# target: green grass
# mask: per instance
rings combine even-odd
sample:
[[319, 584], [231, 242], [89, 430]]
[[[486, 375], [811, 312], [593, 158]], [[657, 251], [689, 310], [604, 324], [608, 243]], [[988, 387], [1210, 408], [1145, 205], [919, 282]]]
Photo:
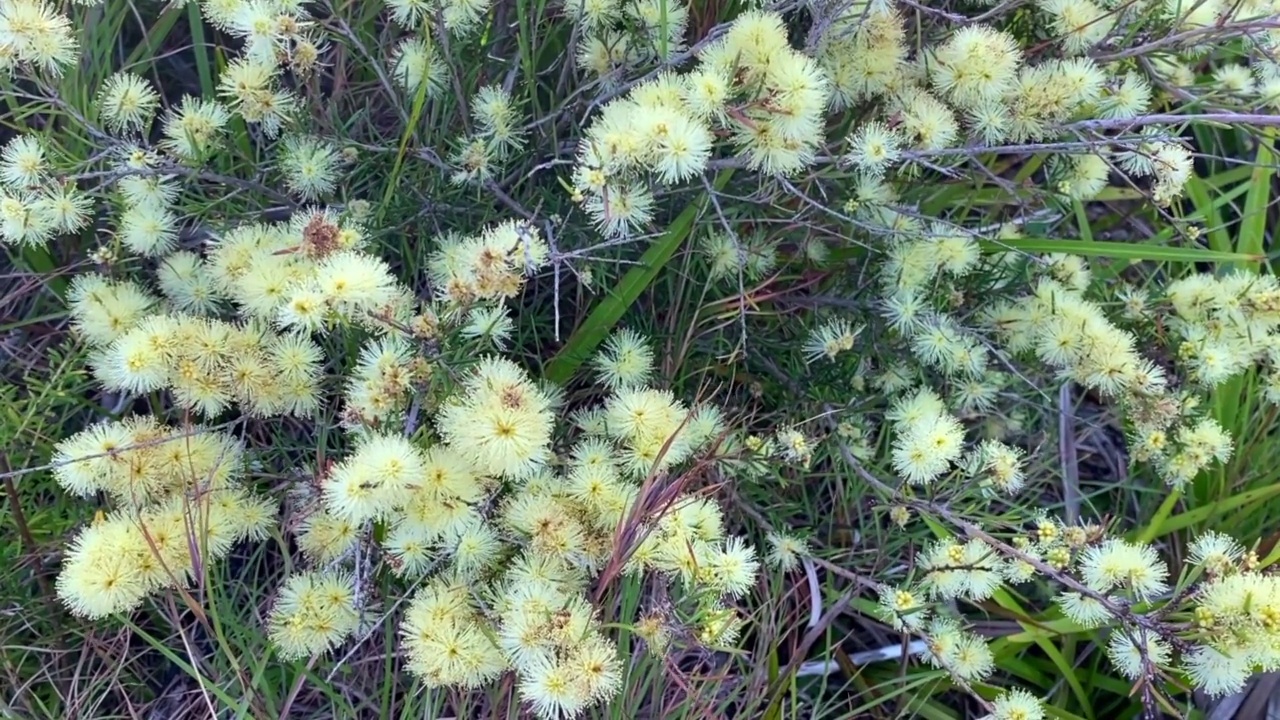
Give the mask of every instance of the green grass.
[[[1274, 470], [1279, 450], [1272, 438], [1276, 417], [1261, 401], [1260, 379], [1256, 371], [1250, 370], [1215, 389], [1211, 398], [1213, 417], [1239, 441], [1235, 456], [1217, 471], [1199, 479], [1193, 489], [1191, 503], [1194, 507], [1221, 506], [1245, 494], [1267, 494], [1271, 488], [1280, 488], [1280, 474]], [[1266, 259], [1267, 225], [1275, 199], [1273, 192], [1274, 158], [1273, 151], [1274, 133], [1268, 130], [1255, 138], [1254, 162], [1248, 174], [1233, 189], [1243, 191], [1243, 204], [1237, 209], [1234, 204], [1225, 208], [1212, 203], [1205, 183], [1195, 182], [1190, 196], [1198, 213], [1207, 220], [1209, 245], [1214, 251], [1246, 253], [1259, 259], [1232, 263], [1231, 269], [1254, 272], [1270, 269]], [[1214, 526], [1213, 521], [1226, 522], [1253, 535], [1262, 532], [1273, 520], [1280, 503], [1257, 502], [1249, 504], [1230, 514], [1202, 520], [1197, 527], [1202, 529]]]

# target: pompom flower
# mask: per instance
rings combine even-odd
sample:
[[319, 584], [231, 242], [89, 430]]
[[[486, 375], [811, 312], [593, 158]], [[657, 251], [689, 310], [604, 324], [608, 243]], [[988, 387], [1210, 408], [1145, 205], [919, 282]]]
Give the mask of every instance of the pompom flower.
[[16, 190], [20, 190], [40, 185], [49, 168], [44, 149], [36, 137], [29, 135], [16, 135], [5, 146], [0, 155], [0, 182]]
[[354, 631], [359, 620], [353, 576], [343, 573], [309, 572], [291, 576], [279, 591], [272, 608], [269, 621], [271, 638], [283, 659], [290, 660], [305, 658], [333, 649]]
[[595, 361], [597, 375], [601, 383], [611, 389], [638, 386], [647, 383], [654, 369], [654, 354], [648, 342], [644, 337], [632, 330], [624, 328], [615, 332], [609, 339]]
[[309, 136], [290, 136], [285, 138], [277, 158], [278, 169], [284, 179], [286, 187], [304, 200], [314, 200], [332, 192], [335, 188], [340, 159], [339, 151], [329, 142]]
[[135, 74], [126, 72], [117, 72], [109, 77], [104, 83], [99, 93], [98, 102], [99, 114], [108, 128], [117, 133], [128, 131], [145, 132], [150, 124], [159, 104], [159, 95], [147, 80]]

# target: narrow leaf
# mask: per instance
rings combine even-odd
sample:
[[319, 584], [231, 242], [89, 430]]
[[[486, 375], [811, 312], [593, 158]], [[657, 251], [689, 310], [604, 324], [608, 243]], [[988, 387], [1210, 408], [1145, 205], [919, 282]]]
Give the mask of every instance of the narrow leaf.
[[[639, 263], [625, 274], [609, 294], [594, 309], [545, 368], [544, 378], [558, 384], [565, 384], [607, 336], [626, 311], [653, 281], [690, 233], [697, 215], [708, 198], [705, 192], [689, 204], [671, 224], [667, 230], [641, 257]], [[721, 171], [712, 185], [717, 190], [724, 187], [733, 173], [732, 169]]]
[[1121, 242], [1096, 241], [1091, 243], [1068, 239], [1018, 238], [998, 241], [979, 241], [983, 251], [997, 252], [1011, 249], [1034, 253], [1063, 253], [1086, 256], [1161, 262], [1257, 262], [1262, 256], [1198, 248], [1159, 246]]

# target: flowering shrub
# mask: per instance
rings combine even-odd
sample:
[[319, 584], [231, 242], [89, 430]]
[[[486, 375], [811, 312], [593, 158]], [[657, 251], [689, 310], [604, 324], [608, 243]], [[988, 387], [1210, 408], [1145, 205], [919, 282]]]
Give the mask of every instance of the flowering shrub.
[[[393, 626], [405, 667], [424, 688], [505, 693], [541, 718], [571, 717], [627, 703], [634, 638], [674, 676], [687, 655], [725, 659], [764, 635], [781, 587], [807, 580], [812, 628], [831, 622], [818, 576], [849, 581], [839, 608], [868, 593], [860, 614], [917, 643], [919, 665], [939, 668], [991, 720], [1048, 718], [1043, 689], [1029, 690], [971, 623], [990, 602], [1068, 635], [1102, 630], [1111, 669], [1152, 713], [1183, 683], [1214, 697], [1239, 690], [1252, 672], [1280, 669], [1271, 554], [1215, 530], [1197, 533], [1179, 563], [1143, 524], [1081, 520], [1079, 499], [1040, 508], [1056, 480], [1078, 486], [1078, 470], [1046, 472], [1044, 434], [1082, 396], [1106, 408], [1126, 439], [1126, 471], [1159, 481], [1161, 522], [1180, 499], [1205, 500], [1197, 479], [1225, 471], [1240, 441], [1221, 409], [1248, 377], [1266, 402], [1280, 402], [1280, 281], [1258, 269], [1262, 241], [1235, 248], [1218, 222], [1228, 191], [1209, 182], [1207, 142], [1216, 125], [1269, 128], [1249, 149], [1266, 169], [1280, 95], [1276, 3], [1056, 0], [1028, 3], [801, 2], [704, 10], [669, 0], [568, 0], [550, 9], [454, 0], [353, 8], [288, 0], [210, 0], [189, 8], [200, 83], [169, 87], [155, 68], [124, 63], [72, 94], [99, 48], [82, 45], [92, 7], [0, 0], [0, 70], [25, 123], [0, 152], [0, 242], [33, 268], [68, 247], [80, 262], [62, 298], [101, 413], [61, 437], [49, 467], [63, 492], [102, 506], [68, 540], [55, 590], [65, 609], [86, 620], [132, 616], [172, 592], [190, 599], [239, 548], [276, 543], [279, 554], [261, 627], [279, 661], [342, 664], [381, 627]], [[828, 523], [814, 513], [762, 513], [751, 506], [761, 495], [783, 506], [835, 471], [876, 500], [909, 564], [865, 569], [817, 536]], [[657, 299], [655, 317], [622, 316], [689, 238], [671, 298], [700, 297], [692, 321]], [[1107, 224], [1123, 205], [1156, 244]], [[688, 374], [723, 385], [719, 394], [690, 393]], [[816, 635], [785, 666], [794, 680]], [[638, 602], [610, 595], [623, 582], [640, 589]], [[1265, 203], [1269, 173], [1248, 192]], [[561, 314], [574, 317], [572, 336], [560, 337]]]
[[[270, 636], [282, 659], [304, 658], [336, 648], [357, 632], [369, 589], [359, 585], [360, 551], [372, 540], [390, 574], [423, 583], [406, 609], [401, 631], [410, 669], [429, 686], [481, 687], [511, 669], [518, 673], [522, 693], [541, 716], [556, 717], [613, 697], [621, 683], [620, 662], [586, 594], [589, 580], [625, 551], [615, 530], [638, 509], [645, 479], [672, 471], [716, 442], [727, 428], [714, 405], [691, 411], [669, 393], [643, 385], [652, 372], [652, 350], [635, 334], [620, 333], [598, 359], [598, 374], [612, 392], [604, 404], [579, 419], [582, 437], [560, 461], [552, 447], [562, 401], [557, 391], [539, 386], [515, 363], [491, 354], [445, 378], [432, 369], [450, 344], [501, 343], [510, 326], [502, 304], [544, 260], [548, 251], [535, 230], [511, 222], [442, 245], [430, 263], [448, 305], [419, 304], [378, 259], [357, 250], [362, 231], [319, 210], [299, 222], [234, 228], [201, 257], [159, 267], [164, 302], [139, 285], [82, 274], [71, 289], [73, 319], [82, 336], [96, 345], [93, 370], [103, 388], [132, 394], [166, 391], [183, 416], [215, 419], [234, 407], [247, 416], [314, 416], [322, 401], [324, 351], [310, 335], [362, 327], [371, 333], [346, 383], [340, 418], [356, 444], [349, 456], [293, 491], [295, 503], [308, 509], [299, 520], [295, 543], [313, 569], [288, 577], [271, 607]], [[265, 538], [278, 507], [242, 486], [244, 448], [232, 435], [210, 429], [161, 427], [154, 416], [142, 415], [92, 426], [60, 444], [55, 474], [65, 489], [85, 497], [105, 492], [118, 508], [77, 535], [59, 578], [58, 594], [74, 613], [93, 619], [135, 609], [150, 592], [189, 583], [202, 563], [219, 559], [239, 540]], [[721, 599], [739, 596], [753, 585], [759, 562], [743, 538], [727, 536], [721, 509], [706, 499], [682, 495], [645, 519], [646, 532], [624, 567], [627, 573], [661, 572], [699, 599], [700, 641], [713, 647], [733, 641], [741, 622]], [[227, 299], [239, 309], [237, 321], [180, 312], [198, 296], [206, 307]], [[414, 427], [424, 396], [437, 410], [430, 428]], [[202, 540], [187, 544], [189, 526]]]

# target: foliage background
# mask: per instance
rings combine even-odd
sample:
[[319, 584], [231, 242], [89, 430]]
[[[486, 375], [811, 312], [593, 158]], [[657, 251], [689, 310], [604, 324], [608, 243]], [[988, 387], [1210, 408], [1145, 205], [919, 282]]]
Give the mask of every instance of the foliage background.
[[[92, 511], [63, 495], [43, 469], [56, 443], [95, 417], [120, 413], [93, 390], [83, 347], [69, 337], [62, 294], [100, 241], [101, 227], [43, 250], [29, 248], [0, 257], [0, 373], [0, 471], [6, 497], [0, 519], [0, 716], [20, 718], [516, 717], [509, 685], [472, 699], [420, 692], [402, 674], [390, 624], [329, 660], [288, 664], [271, 658], [264, 634], [265, 595], [284, 575], [285, 538], [242, 550], [187, 596], [169, 595], [131, 619], [91, 626], [68, 618], [51, 590], [62, 542]], [[765, 206], [742, 200], [759, 189], [725, 169], [711, 183], [664, 199], [665, 231], [633, 246], [569, 251], [520, 298], [514, 351], [530, 368], [580, 394], [574, 373], [613, 327], [622, 324], [650, 334], [659, 349], [660, 370], [678, 396], [715, 395], [743, 420], [762, 429], [806, 420], [821, 424], [821, 408], [854, 397], [857, 408], [883, 407], [884, 398], [854, 390], [843, 367], [797, 385], [810, 371], [786, 364], [818, 312], [866, 310], [871, 290], [858, 274], [864, 251], [851, 248], [836, 269], [815, 268], [802, 257], [806, 233], [831, 232], [816, 187], [798, 179], [799, 192], [775, 194]], [[557, 183], [595, 89], [576, 86], [566, 63], [573, 29], [547, 0], [499, 2], [483, 43], [449, 54], [452, 91], [428, 102], [389, 89], [382, 70], [392, 34], [377, 3], [319, 3], [315, 13], [338, 38], [331, 65], [305, 92], [311, 129], [359, 149], [343, 187], [343, 200], [368, 199], [374, 206], [380, 250], [406, 279], [421, 278], [433, 235], [520, 215], [557, 218], [564, 248], [589, 248], [598, 242]], [[741, 653], [653, 659], [640, 653], [628, 668], [624, 693], [601, 717], [768, 718], [971, 717], [976, 711], [941, 671], [900, 661], [906, 641], [870, 616], [875, 602], [862, 578], [899, 578], [931, 531], [920, 522], [901, 529], [833, 442], [822, 442], [808, 471], [782, 469], [772, 485], [725, 486], [735, 519], [761, 543], [772, 527], [803, 528], [815, 555], [809, 572], [769, 576], [746, 601], [752, 621]], [[1275, 408], [1261, 402], [1253, 375], [1217, 391], [1213, 415], [1239, 439], [1234, 460], [1178, 498], [1147, 473], [1128, 469], [1119, 422], [1106, 407], [1073, 393], [1024, 397], [1050, 420], [1033, 427], [1035, 476], [1052, 479], [1029, 503], [1073, 516], [1115, 517], [1134, 537], [1158, 541], [1174, 558], [1195, 531], [1216, 527], [1261, 544], [1269, 557], [1280, 507], [1280, 449]], [[1035, 216], [1020, 250], [1084, 253], [1097, 270], [1141, 283], [1230, 258], [1269, 268], [1270, 232], [1275, 216], [1273, 130], [1202, 122], [1183, 129], [1201, 153], [1186, 199], [1162, 216], [1142, 202], [1139, 188], [1111, 187], [1096, 204], [1061, 204], [1045, 219]], [[1, 141], [12, 132], [39, 132], [73, 155], [91, 147], [74, 118], [90, 112], [95, 87], [124, 67], [150, 78], [171, 102], [185, 93], [210, 95], [233, 42], [203, 22], [196, 7], [111, 0], [102, 6], [69, 8], [85, 58], [59, 81], [54, 105], [26, 102], [30, 88], [4, 84]], [[1142, 706], [1103, 658], [1096, 633], [1063, 634], [1041, 609], [1045, 598], [1003, 595], [981, 608], [1002, 671], [1047, 698], [1057, 718], [1139, 718]], [[491, 189], [451, 184], [439, 161], [467, 123], [465, 101], [481, 84], [513, 81], [535, 126], [532, 151], [519, 155]], [[912, 188], [910, 198], [931, 213], [996, 224], [1044, 202], [1031, 179], [1045, 156], [1033, 153], [979, 159], [1011, 185], [935, 180]], [[205, 218], [242, 218], [274, 213], [292, 202], [280, 194], [249, 130], [241, 124], [215, 168], [187, 180], [207, 190]], [[721, 202], [731, 222], [761, 229], [777, 240], [787, 262], [757, 283], [731, 287], [710, 285], [694, 240], [716, 229]], [[336, 453], [333, 439], [295, 425], [249, 424], [243, 430], [283, 457]], [[730, 0], [692, 2], [689, 37], [697, 38], [743, 9]], [[619, 581], [605, 606], [620, 611], [637, 603], [643, 587]], [[1181, 241], [1191, 225], [1202, 228], [1208, 251]], [[1226, 44], [1200, 66], [1204, 73], [1237, 50]], [[1190, 700], [1172, 700], [1168, 710], [1195, 713]], [[882, 459], [888, 440], [881, 433], [870, 440]], [[287, 477], [262, 477], [264, 485], [284, 485]], [[962, 508], [981, 519], [983, 507]]]

